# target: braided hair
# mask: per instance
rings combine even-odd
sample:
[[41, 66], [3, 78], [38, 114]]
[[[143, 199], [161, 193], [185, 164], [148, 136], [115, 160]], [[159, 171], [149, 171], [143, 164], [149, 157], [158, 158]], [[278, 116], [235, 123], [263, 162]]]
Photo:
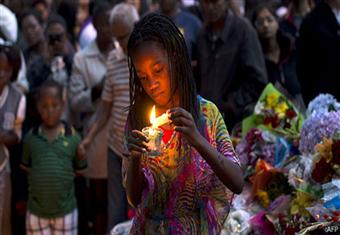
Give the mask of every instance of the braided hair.
[[150, 124], [146, 114], [154, 103], [150, 97], [145, 92], [139, 79], [135, 68], [132, 62], [131, 56], [136, 48], [143, 43], [157, 42], [162, 46], [167, 53], [169, 63], [171, 94], [172, 100], [177, 90], [180, 97], [179, 96], [180, 107], [191, 113], [196, 123], [196, 125], [201, 130], [200, 119], [200, 106], [198, 101], [196, 89], [192, 71], [190, 59], [187, 50], [186, 44], [183, 36], [176, 26], [168, 17], [155, 13], [150, 13], [143, 18], [136, 24], [128, 42], [128, 60], [130, 76], [130, 104], [128, 120], [129, 127], [133, 129], [141, 129]]

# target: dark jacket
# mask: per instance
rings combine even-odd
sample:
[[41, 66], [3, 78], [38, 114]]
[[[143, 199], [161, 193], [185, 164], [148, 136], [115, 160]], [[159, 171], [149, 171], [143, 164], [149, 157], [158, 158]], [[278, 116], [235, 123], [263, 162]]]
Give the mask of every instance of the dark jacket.
[[199, 92], [203, 97], [208, 99], [215, 103], [223, 114], [226, 121], [227, 126], [231, 128], [245, 117], [253, 112], [254, 105], [267, 82], [266, 70], [263, 56], [256, 32], [247, 20], [239, 17], [228, 11], [226, 16], [224, 28], [220, 35], [214, 37], [212, 31], [209, 27], [205, 27], [199, 38], [198, 48], [200, 75], [197, 84]]
[[311, 13], [307, 15], [302, 24], [300, 30], [300, 37], [297, 42], [298, 55], [297, 68], [298, 76], [301, 86], [302, 94], [306, 104], [321, 93], [330, 93], [340, 100], [340, 27], [330, 6], [321, 1]]
[[289, 36], [281, 31], [278, 31], [277, 35], [277, 39], [279, 44], [280, 50], [280, 55], [279, 62], [277, 63], [265, 57], [265, 61], [269, 83], [270, 82], [274, 84], [284, 93], [284, 95], [288, 98], [294, 102], [298, 108], [302, 111], [304, 110], [305, 106], [302, 99], [300, 85], [297, 77], [296, 70], [296, 51], [294, 47], [294, 40]]

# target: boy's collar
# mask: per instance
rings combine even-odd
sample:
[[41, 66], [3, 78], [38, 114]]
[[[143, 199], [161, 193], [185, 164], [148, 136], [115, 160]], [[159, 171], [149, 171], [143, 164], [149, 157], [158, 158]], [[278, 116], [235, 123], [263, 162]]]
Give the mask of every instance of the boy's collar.
[[[65, 134], [66, 132], [64, 123], [62, 123], [63, 125], [59, 127], [58, 134], [58, 136], [65, 136]], [[41, 135], [45, 135], [43, 132], [42, 125], [42, 123], [38, 128], [38, 134]]]

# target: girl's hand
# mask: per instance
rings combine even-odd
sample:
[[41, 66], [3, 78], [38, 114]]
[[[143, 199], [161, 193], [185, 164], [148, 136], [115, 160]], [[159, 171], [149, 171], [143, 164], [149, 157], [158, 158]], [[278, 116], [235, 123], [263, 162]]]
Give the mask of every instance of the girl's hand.
[[191, 146], [195, 147], [198, 145], [201, 135], [198, 130], [195, 123], [191, 113], [190, 113], [182, 108], [177, 107], [177, 108], [170, 109], [168, 112], [169, 114], [169, 118], [175, 126], [175, 131], [177, 131], [183, 134], [186, 139]]
[[149, 139], [141, 132], [137, 130], [132, 130], [132, 131], [128, 137], [127, 138], [127, 146], [129, 153], [130, 154], [125, 154], [126, 157], [141, 157], [143, 153], [147, 153], [149, 150], [147, 144], [148, 141], [149, 143]]

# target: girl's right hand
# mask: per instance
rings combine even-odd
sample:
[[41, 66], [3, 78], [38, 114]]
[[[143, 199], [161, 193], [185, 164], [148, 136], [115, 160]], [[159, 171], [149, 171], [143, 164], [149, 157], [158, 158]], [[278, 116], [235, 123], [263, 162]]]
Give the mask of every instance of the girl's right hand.
[[148, 149], [147, 142], [149, 142], [149, 139], [141, 132], [137, 130], [132, 130], [130, 134], [127, 138], [127, 148], [129, 152], [129, 155], [133, 157], [141, 157], [142, 155], [142, 154], [146, 153], [151, 150]]

